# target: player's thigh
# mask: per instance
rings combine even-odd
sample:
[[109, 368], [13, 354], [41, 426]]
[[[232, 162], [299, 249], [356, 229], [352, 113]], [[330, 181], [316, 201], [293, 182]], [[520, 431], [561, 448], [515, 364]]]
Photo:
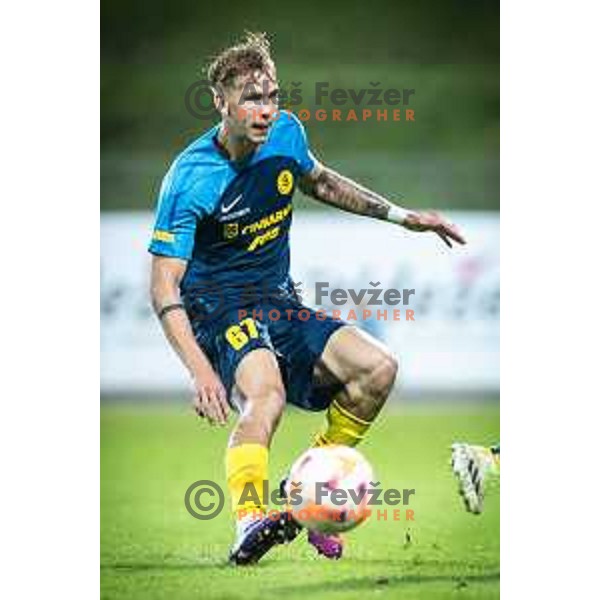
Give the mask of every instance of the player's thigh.
[[320, 357], [315, 366], [314, 376], [317, 383], [327, 382], [333, 378], [345, 385], [367, 376], [371, 373], [384, 369], [395, 375], [397, 368], [397, 360], [386, 346], [366, 332], [351, 325], [347, 325], [334, 332], [330, 337]]
[[267, 348], [257, 348], [244, 356], [237, 366], [235, 372], [232, 399], [242, 413], [250, 410], [263, 413], [267, 416], [278, 416], [283, 408], [285, 401], [285, 389], [277, 361], [274, 352]]

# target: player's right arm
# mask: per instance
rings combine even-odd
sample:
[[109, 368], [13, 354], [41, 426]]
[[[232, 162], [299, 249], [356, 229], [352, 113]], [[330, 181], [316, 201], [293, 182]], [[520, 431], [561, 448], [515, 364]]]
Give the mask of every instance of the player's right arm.
[[160, 320], [166, 336], [190, 374], [194, 390], [194, 407], [199, 416], [205, 416], [210, 422], [225, 424], [229, 411], [225, 389], [219, 377], [196, 340], [188, 316], [181, 305], [180, 284], [186, 271], [187, 265], [192, 256], [197, 225], [206, 215], [209, 209], [198, 186], [203, 180], [196, 176], [184, 178], [175, 164], [165, 178], [161, 186], [154, 230], [149, 250], [153, 254], [151, 273], [151, 297], [153, 306]]
[[153, 307], [160, 320], [167, 339], [186, 367], [191, 377], [194, 389], [194, 407], [199, 416], [204, 416], [211, 422], [225, 425], [229, 411], [225, 390], [220, 379], [213, 369], [208, 359], [196, 341], [187, 314], [181, 307], [179, 286], [186, 269], [187, 262], [179, 258], [156, 255], [152, 257], [151, 279], [151, 298]]

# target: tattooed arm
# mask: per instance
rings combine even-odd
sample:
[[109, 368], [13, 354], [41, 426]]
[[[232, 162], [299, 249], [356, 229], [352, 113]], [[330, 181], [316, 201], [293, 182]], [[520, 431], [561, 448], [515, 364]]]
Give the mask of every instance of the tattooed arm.
[[466, 243], [456, 226], [444, 220], [441, 216], [434, 212], [426, 212], [408, 211], [394, 204], [383, 197], [334, 171], [318, 162], [314, 169], [301, 180], [300, 187], [304, 193], [322, 202], [349, 212], [381, 220], [385, 220], [397, 223], [412, 231], [433, 231], [451, 248], [453, 241], [462, 244]]

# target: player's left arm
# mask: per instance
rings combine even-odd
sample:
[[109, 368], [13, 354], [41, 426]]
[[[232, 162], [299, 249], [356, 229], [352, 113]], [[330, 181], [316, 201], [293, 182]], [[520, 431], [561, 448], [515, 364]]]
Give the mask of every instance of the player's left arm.
[[422, 212], [404, 209], [350, 179], [317, 162], [314, 168], [303, 177], [300, 182], [300, 188], [306, 194], [322, 202], [349, 212], [382, 220], [390, 221], [401, 225], [410, 231], [431, 231], [435, 233], [451, 248], [453, 241], [464, 245], [466, 241], [456, 226], [446, 220], [436, 212], [430, 211]]

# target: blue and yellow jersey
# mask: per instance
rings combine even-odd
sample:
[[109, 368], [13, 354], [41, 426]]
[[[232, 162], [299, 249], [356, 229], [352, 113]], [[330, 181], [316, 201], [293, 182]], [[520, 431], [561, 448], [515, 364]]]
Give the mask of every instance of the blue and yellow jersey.
[[282, 112], [270, 129], [267, 140], [251, 155], [240, 161], [231, 161], [217, 142], [218, 124], [185, 149], [174, 161], [164, 179], [160, 190], [155, 227], [149, 249], [154, 254], [179, 258], [189, 261], [181, 286], [181, 293], [188, 302], [200, 297], [209, 304], [212, 299], [232, 305], [243, 305], [244, 290], [252, 286], [268, 290], [287, 289], [291, 282], [289, 275], [290, 260], [289, 233], [292, 217], [292, 197], [300, 177], [315, 168], [315, 161], [310, 152], [303, 126], [294, 115]]

